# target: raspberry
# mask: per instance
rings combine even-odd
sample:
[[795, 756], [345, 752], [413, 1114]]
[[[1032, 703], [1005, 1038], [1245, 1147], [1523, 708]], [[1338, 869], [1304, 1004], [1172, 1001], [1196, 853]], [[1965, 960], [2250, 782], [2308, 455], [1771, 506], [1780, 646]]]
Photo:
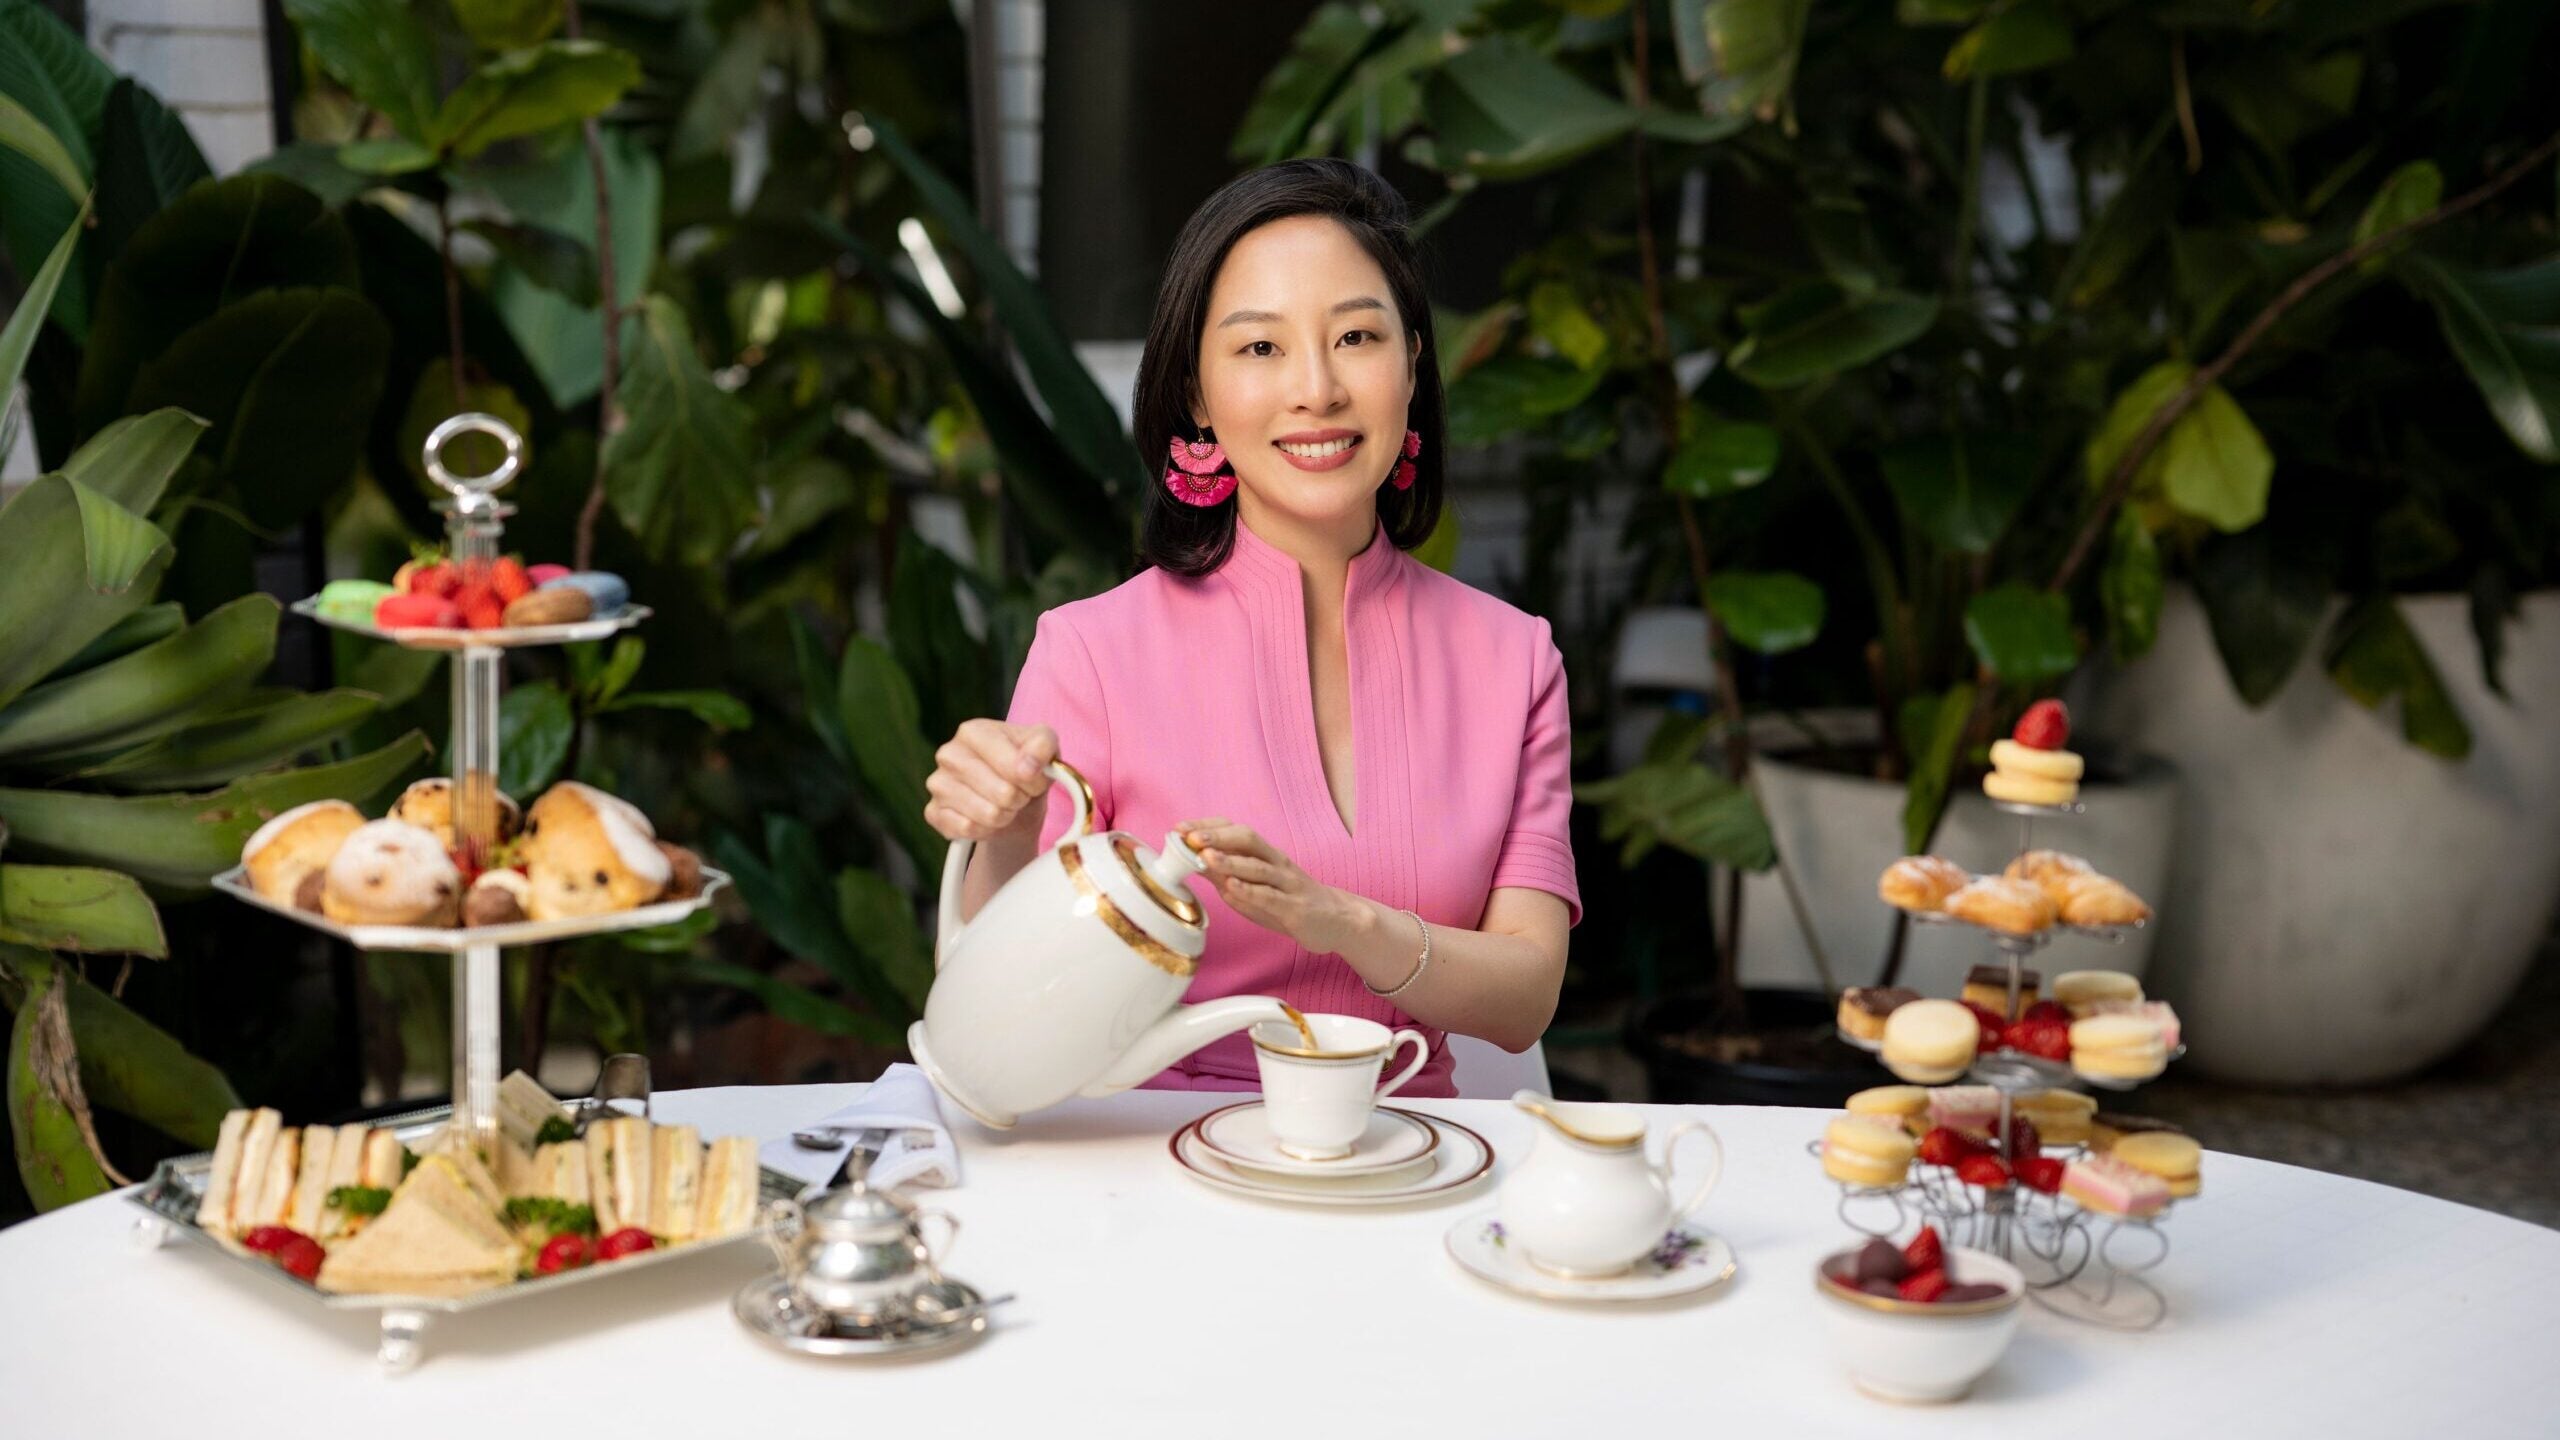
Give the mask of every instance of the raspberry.
[[1965, 1156], [1955, 1167], [1957, 1178], [1965, 1184], [1989, 1188], [2004, 1188], [2011, 1183], [2011, 1173], [2008, 1166], [1995, 1156], [1983, 1154]]
[[2019, 744], [2036, 750], [2059, 750], [2068, 742], [2071, 724], [2067, 710], [2059, 700], [2047, 699], [2035, 702], [2024, 712], [2013, 731], [2012, 738]]
[[1899, 1285], [1899, 1298], [1907, 1302], [1931, 1303], [1940, 1299], [1949, 1288], [1951, 1283], [1943, 1267], [1914, 1273]]
[[2030, 1188], [2043, 1194], [2054, 1194], [2060, 1191], [2067, 1162], [2059, 1158], [2036, 1155], [2022, 1157], [2016, 1162], [2017, 1178]]
[[1903, 1258], [1911, 1271], [1924, 1271], [1938, 1269], [1943, 1266], [1943, 1242], [1933, 1226], [1925, 1226], [1903, 1251]]

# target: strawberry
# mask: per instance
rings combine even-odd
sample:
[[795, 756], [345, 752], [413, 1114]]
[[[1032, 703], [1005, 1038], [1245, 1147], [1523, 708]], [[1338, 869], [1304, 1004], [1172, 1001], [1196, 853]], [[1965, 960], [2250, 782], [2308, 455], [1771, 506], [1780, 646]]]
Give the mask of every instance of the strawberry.
[[2039, 1134], [2029, 1119], [2012, 1114], [2006, 1156], [2014, 1164], [2021, 1156], [2035, 1156], [2041, 1154], [2041, 1142]]
[[644, 1229], [637, 1227], [625, 1227], [603, 1237], [596, 1245], [596, 1257], [600, 1260], [613, 1260], [655, 1248], [655, 1238]]
[[501, 604], [508, 604], [533, 590], [534, 585], [520, 560], [511, 556], [501, 558], [492, 565], [490, 578], [492, 588]]
[[563, 1232], [553, 1236], [540, 1250], [535, 1263], [536, 1272], [547, 1275], [570, 1269], [581, 1268], [591, 1263], [594, 1257], [587, 1241], [576, 1232]]
[[1925, 1133], [1918, 1144], [1917, 1154], [1924, 1163], [1952, 1168], [1977, 1151], [1975, 1143], [1956, 1130], [1939, 1125]]
[[260, 1225], [250, 1229], [240, 1237], [242, 1246], [254, 1253], [274, 1253], [290, 1240], [297, 1237], [298, 1233], [288, 1227], [277, 1225]]
[[1988, 1188], [2004, 1188], [2011, 1183], [2011, 1171], [2003, 1161], [1989, 1154], [1976, 1154], [1965, 1157], [1956, 1167], [1957, 1178], [1964, 1184]]
[[1933, 1226], [1925, 1226], [1903, 1251], [1904, 1258], [1911, 1271], [1918, 1272], [1943, 1268], [1943, 1242]]
[[419, 568], [411, 574], [407, 593], [452, 598], [460, 582], [459, 572], [451, 562], [438, 561]]
[[2068, 711], [2059, 700], [2047, 699], [2035, 702], [2024, 713], [2013, 730], [2012, 738], [2020, 745], [2037, 750], [2059, 750], [2067, 743], [2070, 731]]
[[318, 1242], [300, 1233], [288, 1232], [288, 1239], [274, 1251], [277, 1261], [287, 1272], [307, 1281], [316, 1279], [325, 1259], [325, 1252]]
[[505, 606], [489, 588], [482, 586], [467, 590], [468, 598], [457, 602], [463, 625], [471, 629], [490, 629], [503, 628]]
[[1977, 1044], [1978, 1051], [1986, 1053], [2003, 1048], [2003, 1036], [2008, 1024], [1997, 1012], [1985, 1006], [1971, 1002], [1962, 1002], [1975, 1018], [1980, 1028], [1980, 1034]]
[[2040, 1000], [2026, 1007], [2021, 1016], [2021, 1020], [2046, 1021], [2057, 1021], [2067, 1026], [2073, 1018], [2068, 1009], [2058, 1002], [2050, 1000]]
[[2020, 1158], [2016, 1164], [2017, 1177], [2023, 1183], [2039, 1193], [2054, 1194], [2060, 1191], [2067, 1162], [2059, 1158], [2033, 1155]]
[[376, 606], [374, 622], [377, 628], [386, 630], [406, 628], [459, 628], [462, 623], [461, 611], [449, 600], [429, 593], [412, 592], [384, 597]]
[[1928, 1303], [1937, 1301], [1948, 1289], [1951, 1283], [1943, 1267], [1915, 1273], [1901, 1282], [1898, 1288], [1899, 1298], [1907, 1302]]
[[2056, 1021], [2022, 1022], [2009, 1036], [2012, 1047], [2024, 1053], [2048, 1060], [2067, 1062], [2071, 1055], [2070, 1025]]

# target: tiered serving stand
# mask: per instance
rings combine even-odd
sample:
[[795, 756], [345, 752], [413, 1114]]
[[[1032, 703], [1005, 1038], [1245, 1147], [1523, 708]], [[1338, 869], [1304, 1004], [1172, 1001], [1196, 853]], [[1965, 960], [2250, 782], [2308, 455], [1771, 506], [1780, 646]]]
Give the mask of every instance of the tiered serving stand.
[[[440, 1129], [457, 1126], [485, 1151], [496, 1139], [503, 987], [499, 961], [503, 948], [665, 925], [707, 907], [731, 877], [706, 865], [696, 895], [599, 916], [476, 927], [346, 925], [260, 896], [238, 865], [212, 879], [217, 890], [336, 937], [360, 950], [441, 953], [452, 957], [452, 1104], [383, 1122], [411, 1147]], [[487, 855], [498, 843], [499, 708], [505, 650], [603, 639], [635, 626], [652, 613], [643, 605], [573, 624], [478, 630], [378, 629], [370, 623], [323, 612], [314, 597], [291, 607], [322, 624], [388, 643], [452, 653], [451, 775], [454, 787], [453, 821], [458, 842]], [[415, 1365], [429, 1314], [456, 1312], [635, 1270], [714, 1246], [761, 1238], [761, 1228], [449, 1299], [325, 1293], [294, 1279], [263, 1259], [228, 1249], [193, 1222], [212, 1165], [209, 1154], [164, 1161], [133, 1199], [146, 1213], [137, 1223], [137, 1240], [150, 1249], [178, 1236], [200, 1242], [332, 1308], [381, 1310], [380, 1361], [395, 1371]], [[452, 497], [443, 503], [450, 555], [456, 561], [495, 561], [509, 507], [495, 496], [524, 466], [525, 442], [505, 421], [487, 414], [465, 413], [437, 425], [423, 447], [427, 474]], [[505, 450], [498, 467], [485, 475], [458, 478], [443, 464], [442, 451], [456, 437], [477, 433], [495, 438]], [[798, 1182], [769, 1169], [761, 1177], [766, 1199], [795, 1194]], [[579, 1112], [582, 1118], [604, 1102], [591, 1098]]]
[[[2170, 1239], [2160, 1225], [2173, 1205], [2147, 1217], [2122, 1217], [2086, 1209], [2067, 1197], [2038, 1193], [2017, 1182], [1996, 1189], [1967, 1185], [1942, 1168], [1915, 1162], [1910, 1180], [1892, 1187], [1841, 1186], [1840, 1219], [1859, 1233], [1889, 1239], [1920, 1224], [1936, 1225], [1946, 1243], [2002, 1255], [2026, 1274], [2031, 1298], [2055, 1313], [2116, 1329], [2143, 1331], [2166, 1317], [2167, 1297], [2145, 1277], [2167, 1257]], [[1966, 1079], [2000, 1092], [1996, 1140], [2001, 1156], [2009, 1154], [2014, 1097], [2050, 1089], [2128, 1091], [2142, 1083], [2082, 1074], [2065, 1062], [2010, 1051], [1976, 1055]], [[2137, 924], [2097, 927], [2058, 924], [2028, 936], [1985, 930], [2006, 963], [2007, 1016], [2019, 1015], [2025, 961], [2061, 934], [2081, 935], [2116, 944], [2141, 927]], [[2032, 850], [2036, 820], [2085, 813], [2081, 802], [2048, 807], [1993, 800], [1994, 809], [2020, 817], [2018, 855]], [[1924, 924], [1969, 925], [1942, 912], [1913, 912], [1911, 919]], [[1842, 1032], [1843, 1041], [1873, 1053], [1879, 1047]]]

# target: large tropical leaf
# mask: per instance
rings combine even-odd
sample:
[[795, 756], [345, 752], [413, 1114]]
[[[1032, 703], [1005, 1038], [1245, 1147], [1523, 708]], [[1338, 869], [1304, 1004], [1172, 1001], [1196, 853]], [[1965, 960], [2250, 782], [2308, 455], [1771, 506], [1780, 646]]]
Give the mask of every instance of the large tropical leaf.
[[[555, 406], [573, 406], [595, 397], [602, 384], [602, 320], [596, 309], [548, 287], [558, 276], [531, 277], [504, 259], [492, 271], [488, 296]], [[645, 141], [618, 126], [601, 126], [601, 145], [611, 197], [611, 236], [618, 306], [633, 307], [649, 292], [659, 245], [662, 181], [657, 159]], [[593, 170], [581, 145], [573, 137], [541, 150], [536, 160], [520, 165], [471, 167], [470, 182], [496, 196], [516, 221], [596, 244], [597, 220]], [[623, 322], [623, 349], [626, 356], [637, 346], [638, 319]], [[498, 379], [518, 384], [504, 369], [492, 368]], [[434, 274], [430, 250], [426, 272]]]
[[2243, 703], [2256, 708], [2274, 697], [2283, 687], [2317, 635], [2333, 594], [2340, 559], [2334, 548], [2271, 534], [2263, 525], [2233, 536], [2216, 537], [2197, 547], [2193, 579], [2223, 665]]
[[[60, 184], [65, 194], [76, 201], [87, 196], [89, 188], [87, 175], [60, 138], [21, 103], [0, 92], [0, 146], [25, 156]], [[38, 310], [49, 308], [49, 303]]]
[[1230, 158], [1243, 163], [1268, 164], [1302, 153], [1309, 147], [1312, 129], [1348, 86], [1363, 63], [1400, 39], [1410, 27], [1399, 17], [1375, 25], [1347, 3], [1319, 5], [1293, 39], [1291, 50], [1266, 74], [1229, 147]]
[[55, 951], [140, 954], [160, 960], [167, 957], [167, 941], [158, 912], [132, 876], [97, 868], [0, 864], [0, 942]]
[[220, 1069], [189, 1053], [178, 1041], [57, 961], [22, 949], [0, 953], [0, 965], [17, 972], [29, 990], [47, 983], [54, 972], [62, 974], [69, 1025], [78, 1050], [79, 1077], [86, 1094], [98, 1107], [135, 1118], [184, 1143], [209, 1150], [216, 1143], [221, 1117], [244, 1103]]
[[874, 871], [849, 867], [837, 876], [839, 919], [845, 934], [913, 1011], [921, 1013], [934, 978], [933, 946], [916, 923], [914, 902], [908, 893]]
[[605, 489], [619, 517], [656, 557], [677, 556], [692, 564], [707, 564], [723, 555], [756, 514], [748, 441], [748, 414], [743, 403], [714, 383], [695, 348], [692, 332], [680, 308], [664, 297], [651, 297], [625, 356], [626, 370], [619, 392], [627, 423], [606, 442]]
[[2401, 702], [2403, 735], [2411, 742], [2441, 757], [2459, 761], [2471, 752], [2472, 734], [2420, 639], [2408, 625], [2391, 595], [2375, 594], [2357, 603], [2338, 619], [2330, 634], [2325, 658], [2333, 680], [2355, 700], [2370, 709], [2396, 696]]
[[30, 689], [0, 711], [0, 760], [20, 767], [58, 756], [132, 744], [186, 725], [192, 707], [246, 686], [272, 661], [280, 606], [272, 597], [252, 594], [230, 603], [184, 631], [92, 669]]
[[1974, 596], [1965, 609], [1964, 632], [1975, 657], [1997, 677], [2013, 684], [2032, 685], [2067, 675], [2079, 661], [2079, 645], [2072, 628], [2068, 599], [2016, 581]]
[[0, 406], [14, 393], [38, 332], [46, 320], [51, 301], [68, 273], [88, 211], [85, 197], [70, 222], [27, 287], [4, 327], [0, 327]]
[[50, 1210], [107, 1192], [113, 1184], [97, 1158], [71, 1030], [65, 983], [59, 976], [47, 974], [41, 983], [31, 983], [12, 1023], [6, 1090], [9, 1123], [20, 1177], [38, 1210]]
[[1905, 803], [1901, 816], [1905, 852], [1924, 852], [1944, 810], [1965, 729], [1976, 698], [1976, 687], [1969, 683], [1959, 683], [1938, 694], [1910, 697], [1898, 714], [1900, 735], [1909, 765]]
[[1753, 872], [1769, 869], [1776, 859], [1774, 840], [1757, 802], [1749, 790], [1691, 758], [1683, 756], [1650, 762], [1606, 780], [1575, 785], [1576, 800], [1600, 806], [1600, 837], [1621, 844], [1621, 864], [1632, 867], [1658, 846], [1668, 845], [1701, 860]]
[[43, 789], [0, 789], [0, 819], [10, 827], [13, 851], [29, 858], [101, 865], [134, 874], [159, 898], [185, 898], [206, 892], [211, 876], [236, 864], [243, 844], [258, 826], [282, 811], [325, 797], [364, 803], [421, 762], [430, 750], [423, 735], [413, 732], [373, 752], [346, 761], [242, 779], [212, 792], [118, 798]]
[[1905, 523], [1945, 550], [1982, 555], [1999, 541], [2034, 486], [2037, 473], [2037, 450], [2029, 437], [2011, 434], [1938, 435], [1888, 445], [1877, 458]]
[[[31, 0], [0, 0], [0, 94], [17, 103], [59, 146], [83, 179], [68, 193], [54, 168], [14, 151], [0, 151], [0, 234], [17, 275], [33, 275], [69, 225], [96, 172], [90, 138], [98, 134], [105, 98], [115, 78], [112, 71], [57, 17]], [[91, 310], [91, 281], [84, 268], [74, 270], [54, 294], [50, 315], [76, 343], [86, 338]]]
[[184, 124], [149, 91], [128, 78], [119, 78], [105, 101], [97, 158], [97, 198], [101, 254], [116, 256], [145, 223], [195, 184], [213, 178], [210, 168]]
[[50, 475], [34, 482], [0, 510], [0, 616], [44, 617], [45, 623], [0, 625], [0, 707], [4, 707], [147, 602], [172, 553], [168, 537], [144, 519], [76, 481]]
[[[2226, 533], [2247, 529], [2264, 516], [2274, 465], [2271, 450], [2234, 399], [2219, 385], [2208, 386], [2173, 423], [2136, 472], [2133, 494], [2158, 497], [2182, 513], [2207, 521]], [[2085, 452], [2086, 473], [2093, 487], [2104, 483], [2154, 416], [2188, 384], [2195, 368], [2183, 361], [2163, 361], [2145, 372], [2117, 398]]]
[[848, 639], [837, 694], [843, 728], [855, 759], [854, 773], [878, 820], [908, 853], [919, 874], [938, 874], [947, 842], [922, 818], [928, 798], [924, 782], [933, 769], [932, 744], [921, 728], [920, 708], [913, 684], [890, 651], [865, 637]]
[[81, 768], [75, 777], [103, 788], [127, 793], [200, 788], [224, 783], [316, 751], [351, 730], [380, 708], [380, 698], [362, 690], [339, 689], [309, 693], [286, 690], [259, 690], [199, 713], [182, 728], [146, 741], [118, 755]]
[[969, 634], [958, 604], [961, 571], [948, 555], [910, 530], [900, 534], [889, 608], [890, 641], [899, 664], [912, 679], [921, 704], [923, 730], [928, 735], [950, 734], [964, 720], [996, 712], [988, 687], [990, 665], [984, 646]]
[[761, 855], [732, 835], [716, 836], [712, 848], [723, 869], [727, 870], [757, 921], [785, 950], [818, 966], [848, 992], [885, 1015], [899, 1015], [906, 1008], [897, 990], [845, 932], [837, 885], [828, 874], [813, 832], [794, 816], [767, 815]]
[[2414, 254], [2399, 262], [2417, 290], [2434, 306], [2446, 339], [2488, 404], [2491, 413], [2520, 450], [2542, 464], [2560, 463], [2560, 256], [2505, 271], [2465, 270]]
[[1710, 613], [1736, 643], [1759, 654], [1774, 655], [1799, 649], [1813, 641], [1821, 630], [1826, 609], [1824, 592], [1812, 581], [1792, 572], [1724, 570], [1711, 576], [1704, 594]]
[[1498, 178], [1520, 178], [1549, 170], [1625, 135], [1638, 124], [1638, 112], [1614, 97], [1598, 91], [1555, 62], [1505, 35], [1473, 42], [1433, 72], [1425, 83], [1423, 105], [1433, 137], [1433, 156], [1438, 167]]
[[605, 113], [640, 77], [639, 61], [627, 52], [594, 40], [553, 40], [500, 54], [471, 75], [444, 101], [433, 120], [427, 141], [432, 148], [458, 158], [472, 158], [499, 142], [545, 131]]
[[1811, 0], [1673, 0], [1670, 9], [1675, 46], [1684, 78], [1699, 88], [1701, 107], [1710, 115], [1775, 119], [1787, 103], [1804, 38]]
[[365, 106], [381, 113], [406, 137], [425, 140], [438, 107], [434, 46], [422, 10], [402, 0], [284, 0], [284, 12], [298, 27], [304, 44], [323, 69], [346, 85]]
[[735, 988], [752, 995], [774, 1016], [822, 1034], [851, 1038], [876, 1046], [893, 1047], [904, 1043], [904, 1024], [845, 1006], [783, 979], [728, 962], [694, 959], [675, 963], [669, 968], [676, 977]]
[[90, 438], [65, 461], [59, 472], [138, 514], [149, 514], [164, 494], [169, 481], [208, 427], [206, 421], [174, 406], [116, 420]]
[[1773, 474], [1781, 453], [1777, 430], [1760, 422], [1731, 420], [1697, 405], [1684, 412], [1681, 439], [1663, 473], [1664, 489], [1704, 501], [1757, 485]]
[[1771, 389], [1787, 388], [1868, 363], [1917, 339], [1933, 325], [1941, 308], [1938, 298], [1879, 288], [1861, 297], [1830, 281], [1805, 282], [1766, 302], [1739, 312], [1747, 332], [1728, 357], [1735, 372], [1752, 384]]

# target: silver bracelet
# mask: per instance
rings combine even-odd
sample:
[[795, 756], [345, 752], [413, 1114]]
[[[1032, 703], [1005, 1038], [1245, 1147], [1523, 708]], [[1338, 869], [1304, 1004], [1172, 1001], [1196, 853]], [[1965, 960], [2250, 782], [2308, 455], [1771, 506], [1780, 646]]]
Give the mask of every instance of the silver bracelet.
[[1401, 912], [1413, 917], [1421, 931], [1421, 951], [1415, 968], [1398, 986], [1387, 990], [1381, 990], [1362, 982], [1372, 995], [1384, 998], [1396, 996], [1412, 986], [1428, 968], [1432, 954], [1432, 939], [1429, 925], [1413, 910], [1405, 910]]

